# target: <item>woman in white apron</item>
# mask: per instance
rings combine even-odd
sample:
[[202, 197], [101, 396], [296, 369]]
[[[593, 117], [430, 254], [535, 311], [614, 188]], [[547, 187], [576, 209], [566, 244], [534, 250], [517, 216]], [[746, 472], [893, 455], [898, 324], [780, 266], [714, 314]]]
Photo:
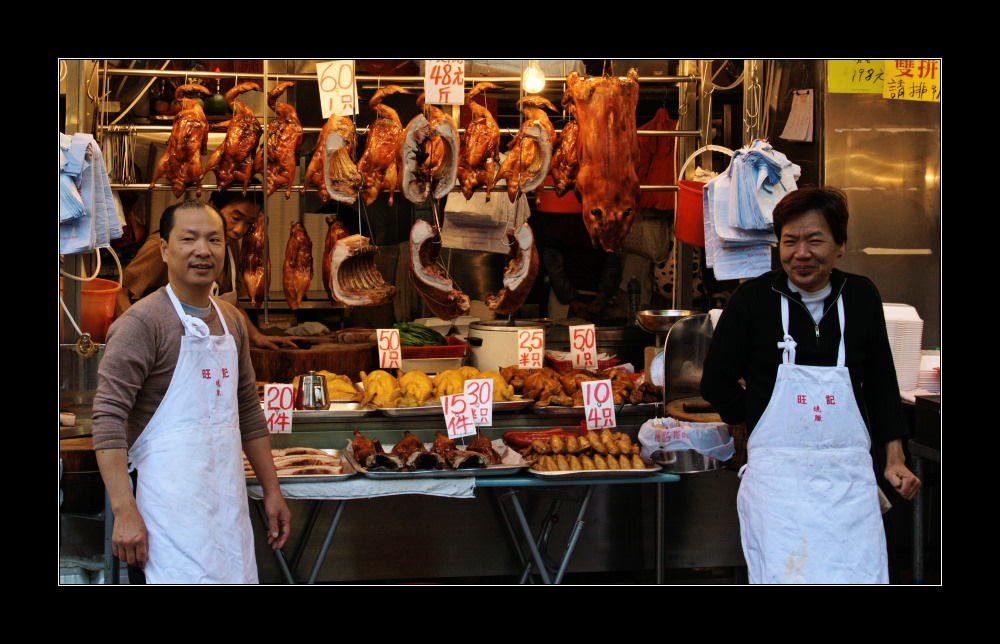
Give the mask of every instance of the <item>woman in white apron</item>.
[[130, 467], [138, 472], [136, 503], [148, 529], [149, 559], [144, 569], [147, 583], [257, 583], [257, 572], [243, 468], [237, 397], [238, 350], [216, 302], [211, 302], [223, 325], [223, 336], [211, 336], [205, 322], [186, 313], [169, 285], [165, 288], [184, 327], [181, 349], [170, 386], [153, 417], [129, 451]]
[[888, 583], [887, 553], [877, 487], [870, 452], [870, 436], [859, 410], [845, 361], [843, 297], [836, 302], [842, 332], [837, 367], [800, 366], [795, 364], [795, 341], [788, 333], [788, 298], [781, 297], [781, 314], [784, 337], [775, 350], [784, 350], [771, 400], [750, 436], [747, 447], [749, 460], [740, 473], [742, 477], [737, 499], [741, 536], [750, 583], [787, 583], [850, 584]]

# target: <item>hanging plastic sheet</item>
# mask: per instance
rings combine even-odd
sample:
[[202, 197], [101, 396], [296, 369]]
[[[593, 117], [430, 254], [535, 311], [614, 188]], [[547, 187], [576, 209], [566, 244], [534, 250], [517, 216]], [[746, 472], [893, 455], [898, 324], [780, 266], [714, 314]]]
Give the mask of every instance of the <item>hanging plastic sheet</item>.
[[122, 222], [100, 149], [92, 135], [80, 133], [71, 136], [60, 133], [59, 142], [60, 174], [60, 254], [87, 253], [110, 245], [110, 240], [122, 237]]

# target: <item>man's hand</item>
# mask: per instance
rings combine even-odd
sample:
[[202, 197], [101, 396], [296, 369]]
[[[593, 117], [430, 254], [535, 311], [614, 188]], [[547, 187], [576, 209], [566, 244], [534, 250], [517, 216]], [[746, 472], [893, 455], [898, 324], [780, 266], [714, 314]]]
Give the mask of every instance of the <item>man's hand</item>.
[[148, 535], [146, 527], [136, 505], [132, 503], [130, 508], [122, 508], [114, 513], [114, 519], [112, 537], [112, 552], [119, 560], [124, 561], [133, 566], [144, 568], [148, 558]]
[[299, 348], [295, 341], [309, 340], [305, 337], [291, 336], [274, 336], [261, 333], [255, 329], [250, 329], [250, 340], [251, 344], [258, 348], [280, 349], [280, 345], [288, 346], [292, 348]]
[[267, 531], [267, 541], [274, 551], [283, 548], [287, 541], [290, 534], [291, 516], [290, 511], [281, 493], [269, 494], [262, 497], [268, 521]]
[[127, 454], [125, 449], [104, 449], [95, 451], [99, 469], [103, 479], [113, 513], [112, 552], [120, 560], [134, 566], [144, 567], [148, 559], [148, 532], [132, 493], [127, 464]]
[[897, 439], [886, 444], [887, 462], [884, 472], [884, 477], [905, 500], [912, 500], [921, 486], [921, 481], [905, 466], [905, 456], [902, 449], [902, 441]]

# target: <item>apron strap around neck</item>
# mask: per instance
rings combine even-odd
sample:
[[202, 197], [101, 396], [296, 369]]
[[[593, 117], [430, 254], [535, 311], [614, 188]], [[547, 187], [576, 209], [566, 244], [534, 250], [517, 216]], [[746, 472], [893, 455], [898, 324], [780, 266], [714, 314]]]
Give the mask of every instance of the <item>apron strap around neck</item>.
[[[781, 317], [783, 336], [783, 340], [777, 343], [778, 348], [783, 350], [782, 358], [784, 364], [795, 364], [795, 348], [797, 344], [788, 331], [789, 323], [789, 305], [787, 296], [781, 296]], [[841, 336], [838, 351], [837, 366], [842, 368], [846, 365], [845, 320], [843, 296], [839, 295], [837, 301], [838, 315], [841, 332]]]
[[[207, 337], [211, 334], [208, 326], [203, 320], [191, 315], [186, 312], [169, 284], [167, 284], [166, 291], [185, 329], [185, 333], [188, 333], [196, 337]], [[223, 330], [223, 335], [229, 335], [228, 327], [220, 309], [214, 300], [210, 297], [210, 303], [215, 309], [221, 323]]]

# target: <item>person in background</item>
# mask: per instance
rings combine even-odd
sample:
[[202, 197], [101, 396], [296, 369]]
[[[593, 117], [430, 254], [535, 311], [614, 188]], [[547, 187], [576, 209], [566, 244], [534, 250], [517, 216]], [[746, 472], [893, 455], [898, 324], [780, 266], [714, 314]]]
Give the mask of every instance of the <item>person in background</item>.
[[[222, 214], [226, 222], [226, 262], [217, 282], [217, 296], [235, 306], [241, 313], [249, 333], [251, 344], [257, 347], [277, 349], [281, 345], [296, 347], [295, 340], [303, 338], [265, 335], [253, 324], [245, 310], [238, 305], [237, 287], [240, 271], [237, 261], [239, 255], [239, 244], [248, 227], [261, 211], [260, 192], [250, 192], [245, 196], [239, 191], [214, 192], [210, 195], [208, 203]], [[138, 299], [155, 291], [167, 283], [167, 267], [161, 257], [159, 248], [161, 237], [160, 231], [150, 234], [136, 255], [123, 271], [122, 288], [119, 292], [116, 303], [115, 316], [119, 316]], [[161, 217], [181, 204], [176, 204], [166, 209]]]
[[[274, 550], [283, 547], [290, 533], [290, 514], [279, 485], [271, 453], [269, 433], [259, 400], [244, 319], [232, 304], [210, 296], [225, 261], [226, 223], [218, 210], [197, 200], [168, 209], [161, 221], [160, 253], [168, 271], [168, 284], [138, 301], [112, 323], [98, 373], [98, 383], [93, 402], [92, 433], [97, 460], [114, 516], [112, 554], [128, 564], [132, 583], [258, 583], [253, 533], [249, 516], [243, 460], [244, 453], [262, 487], [268, 542]], [[133, 575], [142, 568], [142, 579]]]
[[[537, 201], [541, 260], [549, 279], [551, 288], [548, 303], [548, 318], [575, 317], [594, 320], [623, 315], [623, 307], [617, 298], [623, 275], [625, 260], [624, 253], [607, 253], [601, 249], [595, 248], [582, 221], [580, 203], [572, 191], [559, 198], [551, 191], [542, 191]], [[545, 185], [552, 185], [552, 177], [546, 177]]]
[[908, 438], [880, 294], [870, 279], [835, 268], [846, 248], [848, 213], [846, 195], [834, 188], [803, 188], [786, 195], [773, 210], [774, 229], [778, 239], [781, 268], [741, 284], [726, 305], [718, 321], [703, 366], [701, 393], [728, 425], [746, 423], [749, 437], [737, 502], [744, 551], [750, 583], [888, 583], [887, 549], [871, 449], [874, 441], [878, 458], [884, 446], [884, 478], [905, 500], [912, 500], [921, 483], [906, 466], [901, 440]]

